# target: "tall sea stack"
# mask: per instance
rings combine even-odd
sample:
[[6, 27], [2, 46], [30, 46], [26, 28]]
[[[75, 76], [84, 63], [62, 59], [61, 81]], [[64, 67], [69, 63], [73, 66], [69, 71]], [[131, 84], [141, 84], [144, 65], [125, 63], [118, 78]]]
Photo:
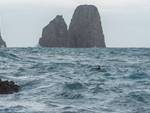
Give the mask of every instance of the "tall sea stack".
[[91, 5], [81, 5], [77, 7], [73, 15], [69, 28], [69, 30], [67, 30], [67, 26], [62, 16], [56, 16], [56, 18], [49, 23], [43, 30], [42, 36], [39, 41], [39, 45], [43, 47], [63, 47], [76, 48], [80, 48], [103, 47], [103, 48], [106, 47], [104, 37], [103, 31], [101, 23], [100, 16], [98, 10], [95, 6]]
[[47, 47], [66, 47], [67, 45], [68, 36], [67, 25], [64, 20], [62, 16], [61, 15], [57, 15], [47, 26], [43, 29], [42, 36], [39, 41], [40, 46]]
[[100, 16], [98, 10], [95, 6], [91, 5], [81, 5], [77, 7], [72, 18], [69, 28], [69, 47], [78, 48], [82, 48], [99, 47], [106, 47], [105, 43], [104, 36], [101, 23]]
[[1, 33], [0, 34], [0, 49], [2, 47], [6, 47], [6, 43], [5, 42], [2, 38]]

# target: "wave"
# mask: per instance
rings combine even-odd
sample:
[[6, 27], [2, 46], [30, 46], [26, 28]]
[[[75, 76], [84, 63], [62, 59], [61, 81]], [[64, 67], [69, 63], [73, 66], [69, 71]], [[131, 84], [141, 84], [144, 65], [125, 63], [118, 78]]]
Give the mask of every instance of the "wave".
[[150, 65], [150, 58], [149, 60], [150, 53], [149, 49], [137, 49], [139, 48], [131, 49], [119, 49], [112, 48], [100, 49], [96, 48], [86, 49], [52, 48], [10, 48], [6, 49], [0, 49], [0, 78], [14, 81], [22, 87], [20, 92], [10, 95], [0, 95], [0, 113], [44, 113], [150, 113], [150, 108], [149, 110], [150, 102], [150, 73], [149, 69]]

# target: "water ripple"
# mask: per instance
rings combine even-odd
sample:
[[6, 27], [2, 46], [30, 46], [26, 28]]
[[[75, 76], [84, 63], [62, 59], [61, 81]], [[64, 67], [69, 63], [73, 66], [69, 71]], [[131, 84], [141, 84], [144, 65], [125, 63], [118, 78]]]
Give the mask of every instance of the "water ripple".
[[19, 84], [22, 88], [20, 92], [14, 94], [8, 95], [0, 95], [0, 113], [150, 113], [150, 69], [149, 71], [150, 63], [150, 50], [145, 48], [146, 49], [138, 48], [133, 49], [127, 48], [128, 49], [118, 48], [100, 49], [96, 48], [86, 49], [78, 49], [56, 48], [8, 48], [4, 49], [0, 49], [0, 78], [12, 80]]

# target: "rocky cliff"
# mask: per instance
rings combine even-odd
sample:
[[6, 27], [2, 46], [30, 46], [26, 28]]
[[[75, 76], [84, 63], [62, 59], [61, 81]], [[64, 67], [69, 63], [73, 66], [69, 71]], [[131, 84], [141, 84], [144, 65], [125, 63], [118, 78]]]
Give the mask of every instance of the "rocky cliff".
[[78, 48], [97, 47], [106, 47], [105, 44], [104, 36], [101, 24], [100, 17], [98, 10], [95, 6], [91, 5], [82, 5], [77, 7], [72, 18], [69, 28], [69, 41], [70, 47]]
[[6, 47], [6, 43], [5, 42], [2, 38], [1, 33], [0, 35], [0, 49], [2, 47]]
[[67, 26], [62, 16], [59, 15], [55, 17], [43, 30], [42, 36], [39, 41], [40, 46], [47, 47], [64, 47], [68, 46], [66, 44], [68, 39], [67, 37], [68, 35]]

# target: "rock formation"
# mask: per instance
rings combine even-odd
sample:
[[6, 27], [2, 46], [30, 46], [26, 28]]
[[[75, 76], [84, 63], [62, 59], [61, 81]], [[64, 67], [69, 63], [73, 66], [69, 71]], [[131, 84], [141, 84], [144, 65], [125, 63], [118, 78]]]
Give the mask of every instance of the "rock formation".
[[104, 36], [101, 24], [100, 17], [98, 10], [95, 6], [91, 5], [81, 5], [77, 7], [72, 18], [69, 28], [69, 46], [75, 48], [81, 48], [98, 47], [106, 47], [105, 45]]
[[40, 46], [47, 47], [64, 47], [68, 46], [66, 44], [68, 39], [67, 37], [68, 35], [67, 26], [62, 16], [58, 15], [59, 16], [55, 16], [57, 17], [49, 23], [43, 30], [42, 37], [41, 37], [39, 42]]
[[17, 85], [12, 81], [2, 81], [0, 78], [0, 94], [11, 94], [15, 92], [18, 92], [20, 88], [21, 87]]
[[2, 38], [1, 33], [0, 34], [0, 49], [2, 47], [6, 47], [6, 43], [5, 42]]
[[81, 48], [100, 47], [106, 47], [105, 43], [104, 36], [101, 24], [100, 16], [98, 10], [95, 6], [91, 5], [81, 5], [77, 7], [72, 18], [69, 28], [69, 30], [67, 30], [67, 26], [62, 16], [56, 16], [56, 18], [49, 23], [43, 30], [42, 36], [39, 41], [39, 45], [45, 47], [64, 47], [77, 48]]

